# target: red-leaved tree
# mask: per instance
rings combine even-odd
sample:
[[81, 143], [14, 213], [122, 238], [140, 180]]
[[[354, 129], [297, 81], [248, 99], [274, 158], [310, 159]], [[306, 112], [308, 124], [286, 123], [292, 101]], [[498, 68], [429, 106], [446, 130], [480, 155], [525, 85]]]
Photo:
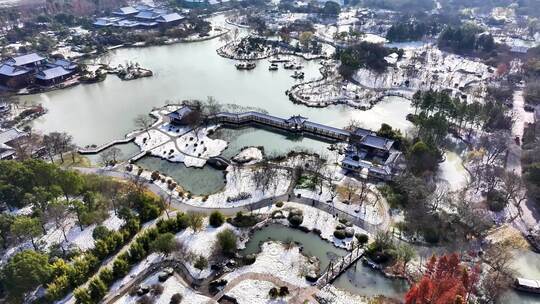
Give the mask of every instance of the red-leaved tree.
[[462, 264], [459, 256], [455, 253], [437, 258], [433, 256], [428, 263], [426, 271], [420, 281], [411, 287], [405, 297], [405, 304], [457, 304], [466, 303], [472, 293], [474, 294], [479, 275], [479, 267], [470, 268]]

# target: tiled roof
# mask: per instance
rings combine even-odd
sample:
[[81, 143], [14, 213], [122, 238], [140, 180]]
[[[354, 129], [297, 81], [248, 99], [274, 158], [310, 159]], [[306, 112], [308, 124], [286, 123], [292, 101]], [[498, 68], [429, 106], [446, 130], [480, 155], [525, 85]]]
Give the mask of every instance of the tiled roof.
[[39, 72], [36, 76], [37, 79], [46, 80], [57, 78], [63, 76], [68, 75], [72, 72], [65, 69], [61, 66], [57, 66], [57, 67], [50, 68]]
[[152, 11], [142, 11], [135, 15], [136, 18], [144, 19], [148, 19], [151, 20], [158, 18], [160, 15]]
[[363, 138], [362, 143], [364, 145], [375, 148], [383, 150], [390, 150], [394, 142], [393, 140], [390, 140], [386, 138], [372, 135], [367, 135], [367, 136]]
[[56, 59], [52, 64], [56, 66], [60, 66], [64, 68], [64, 69], [71, 70], [76, 68], [77, 66], [77, 64], [68, 60], [62, 59]]
[[25, 74], [29, 72], [31, 70], [25, 69], [27, 68], [13, 66], [9, 64], [4, 64], [0, 65], [0, 75], [11, 76], [11, 77]]
[[156, 21], [161, 22], [172, 22], [177, 21], [182, 19], [182, 16], [177, 13], [171, 13], [169, 14], [163, 14], [159, 16], [156, 20]]
[[5, 144], [16, 139], [17, 139], [26, 135], [26, 133], [15, 128], [12, 128], [4, 131], [0, 131], [0, 144]]
[[19, 56], [9, 58], [7, 61], [9, 63], [16, 66], [20, 66], [40, 61], [44, 60], [45, 58], [41, 56], [36, 53], [29, 53], [31, 54], [27, 54]]
[[138, 10], [130, 6], [126, 6], [128, 7], [123, 7], [113, 11], [113, 14], [122, 15], [129, 15], [138, 13]]

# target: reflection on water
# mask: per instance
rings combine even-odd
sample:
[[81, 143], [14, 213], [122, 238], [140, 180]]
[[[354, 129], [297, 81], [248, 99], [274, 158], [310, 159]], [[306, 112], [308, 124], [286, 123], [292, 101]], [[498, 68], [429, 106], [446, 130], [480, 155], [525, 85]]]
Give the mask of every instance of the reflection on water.
[[[321, 271], [324, 271], [332, 259], [336, 259], [347, 254], [345, 250], [335, 247], [331, 244], [323, 240], [314, 233], [305, 233], [299, 230], [276, 224], [273, 224], [255, 232], [251, 237], [242, 253], [247, 254], [259, 252], [260, 244], [266, 241], [271, 240], [286, 242], [293, 241], [301, 244], [304, 253], [309, 256], [316, 256], [320, 261]], [[359, 295], [370, 296], [382, 295], [397, 299], [402, 299], [404, 294], [408, 288], [407, 284], [401, 280], [392, 280], [385, 277], [380, 273], [372, 270], [358, 262], [350, 268], [336, 280], [333, 284], [337, 287]]]
[[[234, 66], [234, 61], [218, 56], [215, 50], [223, 43], [216, 39], [202, 42], [140, 48], [119, 49], [102, 59], [114, 65], [130, 61], [137, 62], [153, 71], [155, 76], [131, 81], [122, 81], [112, 75], [101, 83], [75, 86], [70, 88], [34, 95], [24, 96], [23, 100], [42, 104], [48, 109], [48, 113], [33, 123], [34, 128], [43, 132], [58, 131], [65, 131], [71, 134], [78, 145], [101, 144], [113, 139], [121, 138], [134, 128], [133, 119], [140, 114], [146, 114], [154, 107], [162, 106], [165, 102], [178, 101], [194, 98], [203, 99], [213, 95], [221, 103], [231, 103], [247, 107], [255, 107], [267, 110], [272, 115], [287, 117], [296, 114], [301, 114], [316, 122], [342, 127], [354, 118], [366, 127], [377, 129], [383, 121], [404, 131], [411, 125], [405, 118], [411, 107], [407, 100], [397, 97], [388, 97], [369, 111], [356, 110], [345, 106], [335, 106], [324, 109], [308, 107], [291, 103], [285, 93], [297, 81], [290, 77], [291, 72], [283, 69], [272, 73], [267, 70], [268, 61], [264, 60], [258, 62], [258, 67], [251, 71], [237, 71]], [[302, 61], [307, 80], [319, 78], [319, 61]]]
[[[530, 251], [520, 251], [515, 252], [513, 264], [512, 265], [518, 277], [536, 280], [540, 280], [540, 254]], [[527, 304], [536, 304], [540, 303], [540, 295], [511, 290], [512, 291], [507, 292], [501, 301], [501, 303], [506, 304], [520, 303]]]
[[239, 153], [243, 147], [251, 146], [262, 147], [266, 155], [283, 155], [290, 151], [306, 151], [320, 153], [325, 153], [329, 143], [319, 140], [278, 131], [277, 129], [268, 129], [257, 127], [244, 127], [240, 128], [220, 128], [212, 137], [226, 140], [229, 144], [226, 150], [221, 154], [225, 157], [230, 159]]
[[145, 157], [136, 163], [136, 164], [148, 170], [156, 170], [166, 175], [171, 177], [186, 190], [196, 195], [206, 195], [220, 191], [225, 186], [225, 181], [224, 172], [219, 170], [214, 169], [208, 165], [202, 168], [187, 167], [181, 163], [172, 163], [157, 157]]

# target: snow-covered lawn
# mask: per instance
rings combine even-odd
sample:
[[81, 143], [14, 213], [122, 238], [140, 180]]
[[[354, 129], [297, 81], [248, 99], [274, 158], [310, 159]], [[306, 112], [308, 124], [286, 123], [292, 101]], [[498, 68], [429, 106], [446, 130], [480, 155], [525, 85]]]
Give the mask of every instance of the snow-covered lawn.
[[243, 274], [252, 273], [256, 273], [269, 274], [293, 285], [301, 287], [308, 287], [309, 285], [303, 274], [306, 273], [306, 269], [310, 264], [309, 259], [302, 254], [297, 246], [293, 246], [288, 250], [283, 244], [275, 242], [265, 242], [261, 248], [261, 252], [257, 257], [255, 262], [251, 265], [245, 266], [240, 268], [235, 271], [224, 276], [224, 280], [230, 281]]
[[[313, 207], [291, 202], [285, 202], [282, 208], [280, 208], [274, 205], [271, 210], [263, 209], [260, 211], [271, 213], [275, 211], [281, 211], [286, 218], [290, 211], [296, 209], [302, 211], [303, 217], [303, 221], [300, 226], [312, 231], [316, 230], [320, 231], [320, 237], [332, 243], [337, 247], [346, 248], [346, 249], [352, 247], [350, 245], [354, 238], [347, 238], [342, 240], [335, 238], [333, 234], [339, 224], [339, 218]], [[366, 231], [356, 226], [352, 226], [356, 234], [357, 233], [369, 234]], [[288, 220], [283, 219], [284, 224], [288, 224]]]
[[[291, 181], [288, 171], [283, 169], [276, 169], [276, 176], [272, 179], [272, 183], [264, 192], [253, 179], [254, 170], [263, 170], [255, 168], [236, 168], [230, 165], [227, 169], [226, 181], [226, 185], [223, 191], [209, 196], [204, 202], [202, 197], [195, 197], [184, 202], [195, 206], [212, 207], [222, 207], [220, 208], [243, 206], [268, 198], [280, 195], [285, 194], [288, 187]], [[241, 193], [247, 193], [251, 195], [249, 198], [234, 200]]]
[[220, 155], [223, 150], [227, 147], [227, 142], [220, 139], [212, 139], [208, 137], [208, 134], [214, 131], [219, 126], [202, 127], [191, 131], [189, 127], [179, 128], [172, 126], [167, 123], [157, 126], [157, 129], [153, 129], [140, 133], [135, 139], [135, 143], [140, 147], [142, 151], [146, 151], [155, 156], [166, 159], [173, 162], [182, 162], [188, 167], [203, 167], [206, 163], [207, 159], [213, 157]]
[[[153, 304], [169, 304], [172, 296], [177, 293], [181, 294], [183, 298], [181, 303], [186, 304], [198, 304], [205, 303], [211, 299], [207, 297], [197, 293], [187, 286], [185, 282], [184, 282], [176, 276], [172, 276], [162, 283], [158, 281], [158, 274], [154, 274], [141, 283], [147, 286], [151, 286], [154, 284], [159, 284], [163, 286], [163, 293], [159, 295], [155, 295], [151, 296]], [[113, 303], [118, 304], [135, 304], [140, 297], [136, 296], [131, 296], [126, 294]]]
[[210, 265], [205, 269], [201, 270], [193, 267], [197, 257], [202, 256], [209, 260], [213, 254], [217, 239], [217, 234], [227, 229], [233, 230], [241, 240], [241, 232], [233, 226], [227, 223], [226, 223], [216, 229], [208, 224], [208, 218], [205, 218], [204, 223], [204, 227], [201, 231], [195, 232], [190, 228], [188, 228], [176, 235], [176, 239], [188, 254], [193, 255], [194, 259], [186, 259], [184, 264], [194, 278], [206, 278], [211, 274]]
[[249, 165], [254, 164], [262, 160], [263, 158], [263, 151], [260, 149], [256, 147], [249, 147], [245, 149], [244, 149], [237, 154], [237, 155], [232, 158], [232, 160], [238, 163], [245, 165]]
[[354, 295], [347, 292], [343, 290], [341, 290], [330, 284], [329, 284], [318, 293], [317, 295], [328, 302], [325, 303], [348, 304], [364, 304], [373, 303], [368, 299], [358, 295]]
[[441, 51], [431, 45], [419, 48], [406, 50], [402, 59], [397, 62], [395, 66], [389, 67], [385, 73], [377, 73], [365, 68], [359, 69], [353, 78], [362, 85], [370, 88], [387, 89], [407, 89], [413, 91], [420, 89], [449, 90], [456, 96], [466, 94], [469, 102], [476, 101], [483, 102], [487, 92], [487, 84], [496, 77], [492, 68], [479, 61], [466, 58]]
[[288, 303], [288, 298], [290, 297], [272, 299], [269, 295], [269, 290], [274, 287], [279, 289], [280, 286], [275, 286], [272, 282], [255, 280], [248, 280], [243, 281], [227, 292], [226, 294], [236, 299], [239, 304], [283, 304]]

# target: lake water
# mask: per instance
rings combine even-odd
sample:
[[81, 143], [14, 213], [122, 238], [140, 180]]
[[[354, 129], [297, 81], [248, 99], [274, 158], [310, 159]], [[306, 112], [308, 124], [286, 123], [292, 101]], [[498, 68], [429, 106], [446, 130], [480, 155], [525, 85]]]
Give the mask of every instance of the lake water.
[[[360, 122], [364, 127], [378, 129], [383, 122], [405, 131], [411, 127], [405, 116], [412, 110], [406, 98], [388, 97], [367, 112], [343, 106], [333, 106], [326, 108], [312, 108], [291, 103], [284, 92], [297, 82], [290, 76], [291, 72], [283, 69], [273, 72], [268, 71], [268, 61], [262, 60], [257, 62], [257, 67], [251, 71], [238, 71], [234, 66], [235, 61], [217, 56], [216, 49], [224, 43], [218, 39], [208, 41], [142, 48], [128, 48], [115, 50], [97, 60], [114, 65], [123, 64], [128, 61], [137, 62], [143, 67], [151, 69], [154, 73], [153, 77], [121, 82], [114, 74], [101, 83], [84, 85], [40, 94], [25, 96], [21, 99], [34, 103], [41, 103], [48, 109], [48, 113], [33, 122], [33, 128], [39, 132], [64, 131], [72, 135], [79, 146], [94, 144], [99, 145], [114, 139], [121, 138], [134, 129], [133, 119], [138, 115], [147, 114], [154, 107], [160, 107], [166, 103], [190, 99], [204, 99], [211, 95], [222, 103], [262, 109], [273, 115], [285, 117], [300, 114], [316, 122], [344, 128], [352, 119]], [[267, 155], [282, 153], [299, 148], [314, 151], [323, 151], [327, 143], [307, 138], [292, 138], [286, 135], [256, 128], [244, 128], [231, 130], [222, 130], [216, 135], [227, 140], [230, 144], [224, 152], [224, 157], [233, 157], [243, 146], [263, 146]], [[223, 186], [222, 174], [211, 168], [197, 169], [186, 168], [183, 164], [175, 164], [155, 158], [145, 158], [138, 163], [151, 170], [158, 170], [170, 176], [179, 178], [178, 182], [194, 193], [203, 194], [219, 190]], [[319, 61], [298, 60], [305, 66], [306, 80], [320, 78]], [[125, 158], [134, 154], [133, 145], [127, 145], [122, 148]], [[219, 23], [223, 20], [221, 16], [215, 18]], [[92, 158], [97, 164], [99, 155]]]
[[[41, 103], [48, 109], [48, 113], [33, 123], [34, 128], [43, 132], [58, 131], [65, 131], [71, 134], [78, 145], [100, 144], [123, 136], [134, 128], [133, 119], [140, 114], [147, 114], [152, 108], [161, 106], [168, 102], [189, 99], [205, 99], [210, 95], [222, 103], [228, 103], [263, 109], [274, 115], [286, 117], [297, 114], [301, 114], [316, 122], [343, 127], [352, 119], [359, 121], [366, 127], [376, 129], [384, 122], [403, 130], [409, 128], [411, 124], [404, 118], [411, 110], [408, 100], [391, 96], [368, 111], [355, 110], [345, 106], [335, 106], [323, 109], [296, 105], [289, 101], [284, 92], [297, 82], [291, 76], [291, 72], [283, 69], [273, 72], [268, 71], [269, 63], [265, 60], [259, 61], [257, 67], [250, 71], [237, 71], [234, 66], [235, 61], [220, 57], [215, 50], [225, 43], [217, 38], [209, 41], [150, 47], [117, 49], [102, 57], [97, 61], [116, 65], [128, 62], [137, 62], [143, 67], [151, 69], [154, 73], [152, 77], [123, 82], [114, 75], [109, 75], [105, 81], [95, 84], [81, 85], [71, 88], [22, 97], [22, 99], [35, 103]], [[320, 61], [309, 61], [299, 60], [305, 67], [306, 80], [319, 78]], [[222, 23], [223, 16], [214, 19]]]
[[[323, 240], [317, 235], [313, 233], [306, 233], [299, 230], [276, 224], [271, 224], [253, 233], [242, 252], [244, 254], [256, 253], [260, 251], [260, 245], [264, 242], [270, 240], [285, 242], [293, 241], [301, 244], [304, 253], [308, 256], [315, 256], [319, 259], [321, 272], [326, 269], [330, 261], [346, 255], [348, 251], [336, 247], [328, 242]], [[408, 289], [408, 284], [402, 280], [394, 280], [384, 277], [381, 273], [363, 265], [361, 262], [357, 262], [333, 282], [333, 285], [341, 289], [346, 290], [352, 293], [370, 297], [379, 295], [383, 295], [390, 298], [401, 300]]]

